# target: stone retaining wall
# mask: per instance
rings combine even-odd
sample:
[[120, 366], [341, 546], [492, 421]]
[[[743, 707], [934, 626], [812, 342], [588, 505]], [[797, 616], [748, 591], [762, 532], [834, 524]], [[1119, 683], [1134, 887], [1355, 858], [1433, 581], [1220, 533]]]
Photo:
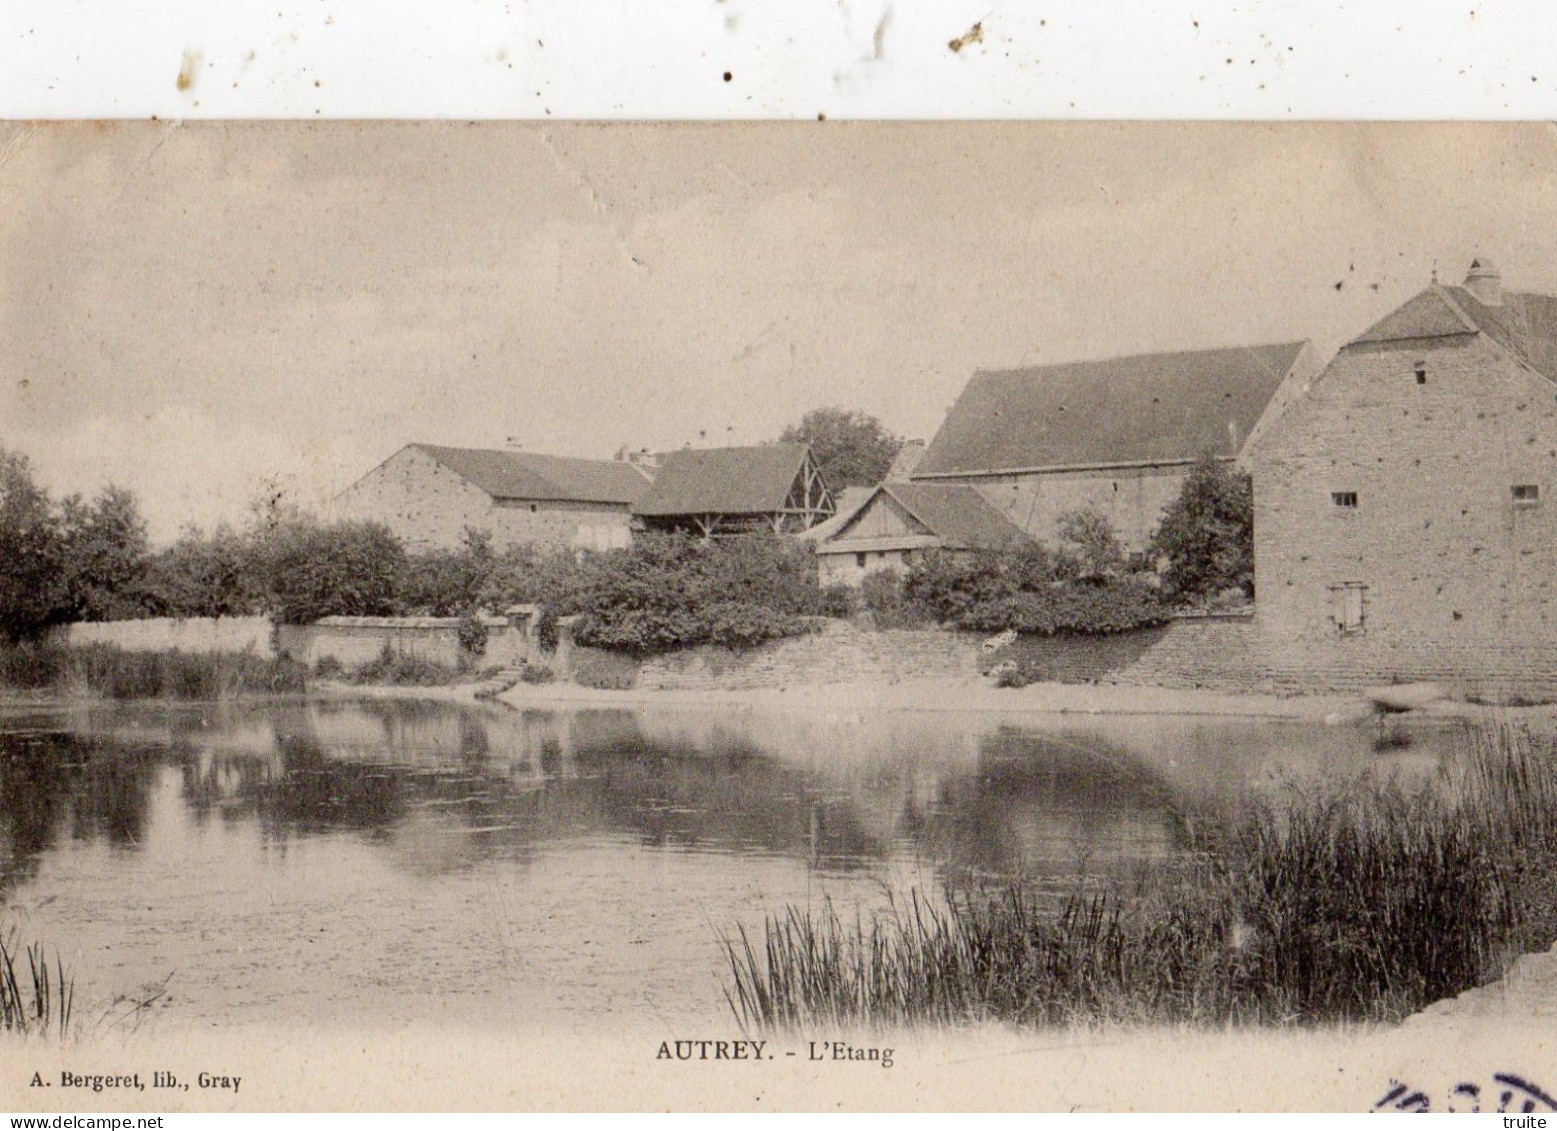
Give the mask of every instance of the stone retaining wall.
[[768, 644], [744, 653], [721, 648], [701, 647], [650, 658], [641, 665], [637, 686], [642, 689], [710, 690], [826, 684], [854, 680], [892, 680], [975, 676], [978, 672], [981, 636], [939, 631], [862, 631], [842, 622], [831, 622], [818, 633]]
[[188, 652], [252, 652], [269, 658], [274, 655], [271, 621], [265, 617], [225, 617], [221, 618], [160, 618], [99, 622], [84, 622], [59, 626], [50, 632], [51, 641], [68, 646], [106, 644], [128, 651], [160, 651], [177, 649]]

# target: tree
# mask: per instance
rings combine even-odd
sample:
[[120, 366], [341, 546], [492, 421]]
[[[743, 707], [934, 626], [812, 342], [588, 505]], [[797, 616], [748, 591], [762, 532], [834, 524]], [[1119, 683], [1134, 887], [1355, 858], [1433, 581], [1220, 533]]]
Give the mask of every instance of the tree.
[[874, 486], [882, 481], [902, 445], [902, 440], [886, 431], [878, 419], [857, 410], [845, 410], [835, 407], [824, 407], [806, 413], [798, 425], [787, 426], [779, 438], [782, 443], [808, 443], [829, 489], [835, 492], [854, 486]]
[[0, 449], [0, 635], [12, 642], [37, 637], [46, 627], [63, 619], [66, 596], [62, 576], [63, 550], [57, 518], [46, 492], [35, 483], [30, 462], [22, 455]]
[[483, 603], [482, 595], [497, 565], [498, 557], [493, 548], [491, 532], [466, 527], [458, 549], [437, 548], [410, 555], [399, 595], [400, 608], [406, 613], [446, 617], [472, 615]]
[[403, 546], [383, 524], [369, 522], [339, 522], [326, 525], [307, 519], [292, 519], [275, 526], [261, 542], [261, 563], [267, 583], [267, 606], [283, 624], [305, 624], [330, 615], [365, 616], [392, 615], [407, 558]]
[[1166, 591], [1180, 598], [1206, 597], [1230, 588], [1241, 588], [1248, 596], [1253, 594], [1253, 506], [1251, 477], [1209, 454], [1202, 456], [1190, 472], [1177, 499], [1167, 509], [1151, 542], [1150, 556], [1165, 563], [1161, 572]]
[[252, 615], [261, 611], [266, 587], [258, 559], [257, 542], [222, 523], [208, 536], [196, 527], [186, 527], [174, 544], [151, 557], [147, 564], [147, 606], [157, 615], [180, 617], [214, 617]]
[[59, 523], [66, 611], [70, 619], [91, 621], [133, 618], [144, 614], [146, 606], [147, 529], [133, 492], [109, 484], [89, 506], [79, 495], [68, 496], [60, 505]]
[[1055, 529], [1065, 553], [1074, 556], [1081, 576], [1096, 579], [1116, 577], [1123, 573], [1126, 567], [1126, 555], [1116, 530], [1108, 519], [1094, 511], [1082, 509], [1060, 514], [1055, 521]]

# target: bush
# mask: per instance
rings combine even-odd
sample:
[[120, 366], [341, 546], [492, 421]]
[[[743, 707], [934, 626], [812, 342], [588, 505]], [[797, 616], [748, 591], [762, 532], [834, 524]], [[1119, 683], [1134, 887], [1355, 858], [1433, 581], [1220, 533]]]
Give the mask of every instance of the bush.
[[536, 623], [536, 640], [543, 653], [555, 653], [560, 643], [560, 627], [558, 614], [552, 606], [544, 605], [539, 608]]
[[1074, 634], [1108, 634], [1164, 624], [1171, 612], [1160, 599], [1158, 592], [1143, 579], [1133, 576], [1105, 582], [1085, 581], [1058, 583], [1043, 591], [1023, 592], [972, 606], [955, 621], [959, 628], [982, 632], [999, 632], [1008, 630], [1037, 635]]
[[69, 648], [44, 641], [30, 641], [17, 644], [0, 643], [0, 686], [18, 689], [42, 689], [60, 684], [64, 680], [69, 652]]
[[703, 543], [679, 536], [646, 535], [627, 549], [586, 556], [580, 564], [584, 582], [574, 601], [585, 612], [574, 627], [574, 639], [583, 645], [646, 655], [706, 643], [742, 648], [809, 630], [805, 617], [820, 612], [820, 591], [815, 584], [815, 561], [809, 547], [775, 536], [753, 536]]
[[456, 630], [457, 640], [462, 653], [471, 657], [479, 657], [485, 654], [489, 638], [489, 630], [487, 624], [477, 615], [467, 615], [461, 618]]
[[319, 657], [314, 666], [314, 673], [316, 677], [323, 679], [336, 679], [341, 677], [344, 671], [343, 665], [337, 656], [332, 654]]
[[632, 658], [615, 653], [603, 652], [594, 652], [580, 656], [574, 666], [573, 681], [580, 686], [606, 690], [629, 690], [636, 686], [639, 673], [638, 663]]
[[265, 536], [260, 552], [270, 609], [283, 624], [306, 624], [331, 615], [362, 616], [393, 615], [397, 589], [405, 569], [406, 553], [397, 539], [380, 523], [342, 522], [326, 525], [299, 518], [279, 525]]
[[360, 684], [375, 683], [399, 686], [437, 686], [453, 683], [460, 673], [444, 665], [421, 657], [396, 653], [387, 643], [378, 658], [356, 669], [352, 674], [353, 681]]
[[397, 594], [397, 609], [403, 615], [423, 615], [445, 617], [469, 615], [483, 604], [483, 595], [497, 566], [498, 558], [492, 547], [492, 537], [489, 532], [466, 528], [459, 548], [426, 550], [408, 556]]
[[1009, 663], [1000, 667], [995, 673], [995, 686], [999, 688], [1018, 689], [1029, 685], [1035, 681], [1033, 676], [1022, 667], [1013, 663]]
[[843, 619], [855, 615], [859, 607], [859, 595], [853, 587], [845, 583], [836, 583], [823, 588], [820, 593], [819, 606], [820, 615], [832, 618]]
[[1253, 595], [1253, 510], [1252, 487], [1249, 476], [1208, 454], [1200, 459], [1186, 479], [1179, 496], [1167, 509], [1151, 542], [1150, 556], [1166, 563], [1161, 574], [1168, 593], [1179, 598], [1200, 598], [1232, 587]]
[[542, 665], [532, 665], [527, 663], [521, 667], [519, 675], [520, 681], [529, 685], [542, 685], [554, 682], [556, 678], [555, 672], [549, 667]]
[[[1163, 623], [1171, 613], [1146, 575], [1109, 573], [1123, 568], [1123, 558], [1105, 524], [1077, 517], [1065, 526], [1074, 538], [1085, 541], [1082, 551], [1054, 553], [1035, 543], [1007, 550], [956, 554], [933, 550], [915, 561], [903, 582], [903, 595], [942, 622], [971, 631], [994, 633], [1010, 630], [1028, 634], [1099, 634], [1126, 631]], [[890, 591], [884, 582], [873, 582], [866, 602], [890, 602]]]

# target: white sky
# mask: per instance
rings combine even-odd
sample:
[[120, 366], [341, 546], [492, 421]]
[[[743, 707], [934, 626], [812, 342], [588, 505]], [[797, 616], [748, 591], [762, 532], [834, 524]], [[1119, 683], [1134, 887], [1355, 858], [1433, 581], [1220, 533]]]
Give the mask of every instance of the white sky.
[[110, 480], [135, 489], [158, 538], [186, 523], [238, 518], [268, 478], [314, 507], [409, 440], [496, 447], [512, 436], [530, 450], [608, 458], [618, 447], [761, 441], [821, 403], [866, 410], [903, 435], [929, 437], [974, 368], [1155, 350], [1311, 338], [1324, 356], [1427, 283], [1435, 260], [1452, 283], [1476, 253], [1494, 257], [1509, 288], [1557, 291], [1557, 134], [1548, 126], [815, 125], [146, 124], [7, 126], [1, 145], [0, 444], [27, 452], [51, 489], [89, 491]]

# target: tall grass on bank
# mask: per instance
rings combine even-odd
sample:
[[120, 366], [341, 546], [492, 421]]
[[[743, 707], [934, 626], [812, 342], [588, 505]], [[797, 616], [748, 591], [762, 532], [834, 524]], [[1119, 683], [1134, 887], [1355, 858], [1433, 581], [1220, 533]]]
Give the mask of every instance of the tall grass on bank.
[[246, 652], [188, 652], [176, 649], [156, 651], [129, 651], [105, 644], [66, 646], [43, 644], [0, 646], [0, 685], [22, 689], [43, 689], [75, 694], [86, 694], [118, 700], [164, 698], [198, 700], [228, 699], [244, 693], [268, 694], [298, 692], [306, 689], [306, 670], [301, 664], [286, 658], [273, 659]]
[[1120, 1023], [1271, 1024], [1393, 1020], [1503, 975], [1516, 956], [1557, 943], [1557, 754], [1509, 728], [1474, 733], [1437, 781], [1418, 788], [1364, 779], [1249, 807], [1215, 834], [1200, 834], [1187, 860], [1150, 867], [1129, 882], [1075, 888], [1057, 901], [1018, 884], [995, 894], [949, 894], [938, 901], [915, 892], [876, 917], [847, 922], [828, 904], [817, 914], [792, 907], [768, 920], [755, 944], [743, 929], [725, 940], [732, 980], [726, 996], [741, 1025], [753, 1031], [812, 1025], [962, 1024], [991, 1020], [1024, 1025]]
[[64, 968], [62, 959], [57, 953], [52, 967], [42, 946], [34, 943], [25, 948], [26, 969], [22, 978], [17, 973], [18, 958], [22, 957], [13, 931], [9, 937], [0, 936], [0, 1028], [15, 1035], [46, 1035], [53, 1028], [62, 1040], [69, 1031], [74, 998], [74, 978]]

